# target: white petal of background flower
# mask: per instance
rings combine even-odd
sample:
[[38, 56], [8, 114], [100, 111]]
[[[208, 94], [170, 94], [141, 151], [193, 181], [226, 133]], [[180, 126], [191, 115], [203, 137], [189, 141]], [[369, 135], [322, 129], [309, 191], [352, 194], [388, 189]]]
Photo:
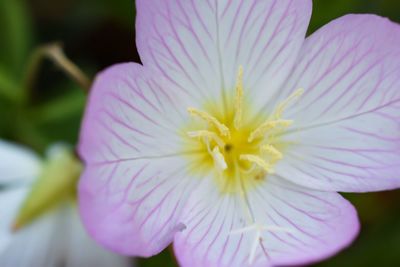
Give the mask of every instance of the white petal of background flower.
[[[2, 233], [1, 238], [6, 237], [8, 242], [5, 245], [0, 253], [0, 266], [5, 267], [55, 267], [59, 266], [72, 267], [88, 266], [109, 267], [127, 267], [132, 266], [129, 258], [124, 257], [105, 250], [89, 238], [82, 225], [78, 216], [75, 204], [67, 203], [65, 205], [45, 215], [26, 227], [14, 233], [10, 232], [10, 224], [4, 231], [9, 230], [8, 235]], [[8, 200], [18, 202], [13, 199], [9, 198]], [[0, 200], [5, 200], [1, 197]], [[15, 202], [8, 202], [11, 204]]]
[[63, 250], [62, 242], [65, 237], [63, 232], [57, 232], [57, 225], [62, 223], [57, 211], [52, 213], [47, 214], [27, 227], [22, 229], [15, 233], [11, 242], [7, 247], [0, 255], [0, 266], [9, 267], [50, 267], [57, 266], [63, 262], [63, 258], [59, 256]]
[[0, 140], [0, 185], [4, 185], [14, 183], [19, 183], [28, 181], [32, 181], [40, 172], [41, 162], [38, 156], [32, 151], [24, 147], [14, 144]]
[[12, 227], [15, 217], [22, 202], [28, 192], [28, 187], [21, 187], [19, 188], [15, 188], [5, 191], [0, 191], [0, 259], [2, 254], [2, 253], [7, 247], [10, 243], [13, 238]]
[[65, 247], [62, 258], [65, 258], [65, 267], [93, 266], [100, 267], [127, 267], [132, 266], [130, 259], [106, 250], [98, 245], [95, 241], [90, 238], [83, 227], [81, 222], [75, 205], [69, 204], [62, 208], [62, 217], [63, 223], [57, 226], [59, 232], [65, 231], [65, 240], [64, 238]]
[[0, 140], [0, 159], [6, 159], [0, 163], [0, 173], [5, 174], [3, 181], [6, 185], [0, 192], [0, 267], [54, 267], [58, 266], [75, 267], [85, 266], [114, 267], [125, 267], [132, 266], [129, 258], [106, 251], [89, 238], [82, 225], [77, 213], [76, 205], [67, 202], [39, 218], [29, 225], [15, 232], [12, 231], [12, 226], [21, 205], [29, 191], [30, 186], [26, 183], [10, 185], [14, 182], [34, 181], [37, 177], [38, 172], [41, 168], [41, 162], [38, 156], [28, 149]]

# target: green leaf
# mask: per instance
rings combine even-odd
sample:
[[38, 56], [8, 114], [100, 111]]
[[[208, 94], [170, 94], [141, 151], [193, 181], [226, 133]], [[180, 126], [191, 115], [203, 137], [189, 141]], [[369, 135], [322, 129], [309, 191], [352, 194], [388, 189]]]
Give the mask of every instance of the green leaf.
[[22, 0], [0, 0], [0, 64], [7, 67], [10, 73], [12, 73], [15, 80], [18, 80], [23, 71], [23, 64], [25, 63], [32, 40], [32, 33], [30, 17], [27, 11], [26, 2]]
[[61, 121], [68, 118], [73, 116], [80, 115], [83, 111], [86, 99], [85, 95], [80, 89], [70, 88], [72, 89], [62, 96], [56, 99], [42, 105], [31, 111], [32, 112], [32, 116], [35, 120], [35, 123], [42, 124], [50, 123], [54, 122]]
[[176, 262], [173, 249], [171, 245], [159, 254], [147, 259], [137, 259], [138, 265], [141, 267], [160, 267], [158, 266], [167, 267], [177, 267], [178, 265]]
[[20, 90], [17, 84], [12, 78], [10, 74], [1, 65], [0, 67], [0, 97], [7, 100], [14, 101], [14, 102], [18, 100], [20, 96]]

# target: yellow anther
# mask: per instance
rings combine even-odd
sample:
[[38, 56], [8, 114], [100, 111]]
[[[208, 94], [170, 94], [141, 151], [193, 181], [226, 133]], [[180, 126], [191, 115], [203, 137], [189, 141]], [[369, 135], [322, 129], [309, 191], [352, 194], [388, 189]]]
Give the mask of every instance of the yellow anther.
[[206, 112], [198, 110], [194, 108], [189, 107], [187, 110], [192, 116], [196, 116], [202, 119], [207, 122], [211, 125], [216, 127], [222, 136], [230, 137], [230, 132], [228, 127], [222, 123], [217, 120], [217, 119]]
[[234, 126], [237, 131], [241, 126], [242, 123], [243, 109], [243, 67], [239, 65], [239, 69], [237, 77], [236, 87], [236, 91], [234, 107], [235, 109]]
[[282, 127], [285, 128], [290, 126], [293, 122], [292, 120], [268, 120], [261, 125], [249, 134], [248, 142], [251, 142], [258, 138], [262, 137], [269, 131], [274, 129], [278, 127]]
[[247, 161], [256, 164], [262, 168], [268, 173], [272, 173], [274, 172], [272, 166], [259, 156], [250, 154], [244, 154], [240, 155], [240, 160]]
[[287, 107], [290, 103], [291, 102], [302, 96], [304, 92], [304, 89], [300, 88], [301, 89], [298, 89], [282, 102], [278, 105], [272, 117], [275, 119], [277, 119], [281, 118], [282, 114]]
[[261, 150], [267, 153], [271, 156], [272, 156], [274, 160], [279, 160], [283, 158], [283, 154], [277, 149], [274, 146], [270, 145], [263, 145], [261, 148]]
[[210, 131], [204, 130], [200, 130], [198, 131], [192, 131], [187, 133], [189, 137], [194, 138], [204, 138], [207, 142], [213, 141], [220, 147], [224, 147], [225, 145], [224, 141], [215, 133]]
[[228, 166], [223, 155], [220, 151], [219, 147], [217, 145], [212, 151], [212, 155], [215, 165], [220, 172], [221, 170], [221, 172], [227, 169], [228, 167]]

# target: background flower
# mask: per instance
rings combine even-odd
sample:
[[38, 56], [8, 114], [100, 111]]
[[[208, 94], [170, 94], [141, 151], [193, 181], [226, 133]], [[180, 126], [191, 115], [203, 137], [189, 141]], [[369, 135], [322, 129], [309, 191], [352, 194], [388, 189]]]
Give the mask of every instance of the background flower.
[[[2, 176], [0, 195], [1, 206], [0, 211], [1, 216], [0, 233], [0, 265], [6, 267], [20, 266], [24, 267], [51, 267], [60, 265], [73, 267], [78, 266], [113, 266], [127, 267], [132, 266], [129, 259], [105, 250], [88, 237], [87, 233], [83, 228], [73, 199], [65, 199], [60, 203], [55, 203], [54, 207], [29, 224], [15, 230], [17, 219], [35, 183], [46, 167], [39, 157], [34, 153], [26, 148], [13, 144], [0, 141], [0, 172]], [[61, 160], [68, 151], [65, 147], [53, 147], [49, 160]], [[61, 177], [55, 175], [51, 178], [56, 179]], [[49, 199], [50, 202], [55, 200]]]

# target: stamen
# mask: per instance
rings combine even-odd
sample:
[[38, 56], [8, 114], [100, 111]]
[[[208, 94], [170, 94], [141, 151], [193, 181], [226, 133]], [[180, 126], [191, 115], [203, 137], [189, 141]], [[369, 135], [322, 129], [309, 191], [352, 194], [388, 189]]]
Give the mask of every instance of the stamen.
[[276, 119], [277, 119], [281, 118], [282, 114], [287, 107], [290, 103], [291, 102], [302, 96], [304, 92], [304, 89], [300, 88], [301, 89], [298, 89], [293, 93], [286, 99], [278, 105], [274, 113], [273, 117]]
[[246, 227], [234, 230], [229, 233], [231, 235], [236, 235], [246, 233], [255, 230], [262, 232], [264, 231], [271, 232], [276, 232], [293, 233], [295, 232], [294, 229], [275, 225], [265, 225], [258, 223], [253, 223], [252, 225], [246, 226]]
[[274, 172], [271, 165], [264, 160], [260, 157], [256, 155], [247, 154], [243, 154], [241, 155], [240, 156], [240, 160], [248, 161], [254, 163], [263, 168], [266, 172], [271, 174], [272, 173]]
[[201, 130], [197, 131], [192, 131], [187, 133], [189, 137], [194, 138], [205, 138], [215, 142], [219, 147], [224, 147], [225, 145], [224, 141], [215, 133], [210, 131], [204, 130]]
[[253, 244], [252, 244], [249, 256], [248, 263], [250, 265], [252, 265], [254, 261], [256, 254], [258, 245], [262, 243], [261, 231], [259, 230], [257, 230], [254, 239]]
[[187, 110], [192, 116], [196, 116], [202, 119], [210, 124], [214, 126], [218, 129], [222, 136], [225, 136], [230, 137], [230, 132], [228, 127], [222, 123], [217, 120], [217, 119], [206, 112], [198, 110], [194, 108], [189, 107]]
[[251, 142], [258, 138], [263, 137], [268, 131], [276, 128], [280, 126], [285, 128], [290, 126], [293, 122], [292, 120], [268, 120], [262, 124], [252, 132], [250, 134], [248, 140], [248, 142]]
[[235, 109], [234, 126], [237, 131], [241, 126], [242, 122], [243, 110], [243, 67], [239, 65], [239, 68], [236, 85], [236, 90], [235, 101], [234, 105]]
[[266, 231], [271, 232], [277, 232], [294, 233], [293, 229], [271, 225], [263, 225], [258, 223], [254, 223], [254, 224], [244, 227], [244, 228], [232, 231], [228, 234], [233, 235], [242, 234], [255, 231], [255, 234], [253, 243], [250, 250], [249, 257], [249, 264], [252, 265], [254, 261], [256, 254], [258, 245], [262, 247], [262, 232]]
[[227, 164], [223, 155], [220, 151], [218, 146], [214, 147], [214, 148], [212, 152], [212, 156], [214, 160], [214, 162], [219, 171], [223, 172], [225, 170], [228, 168]]
[[283, 154], [277, 149], [274, 146], [270, 145], [263, 145], [261, 148], [261, 150], [267, 153], [272, 156], [275, 160], [279, 160], [283, 158]]

